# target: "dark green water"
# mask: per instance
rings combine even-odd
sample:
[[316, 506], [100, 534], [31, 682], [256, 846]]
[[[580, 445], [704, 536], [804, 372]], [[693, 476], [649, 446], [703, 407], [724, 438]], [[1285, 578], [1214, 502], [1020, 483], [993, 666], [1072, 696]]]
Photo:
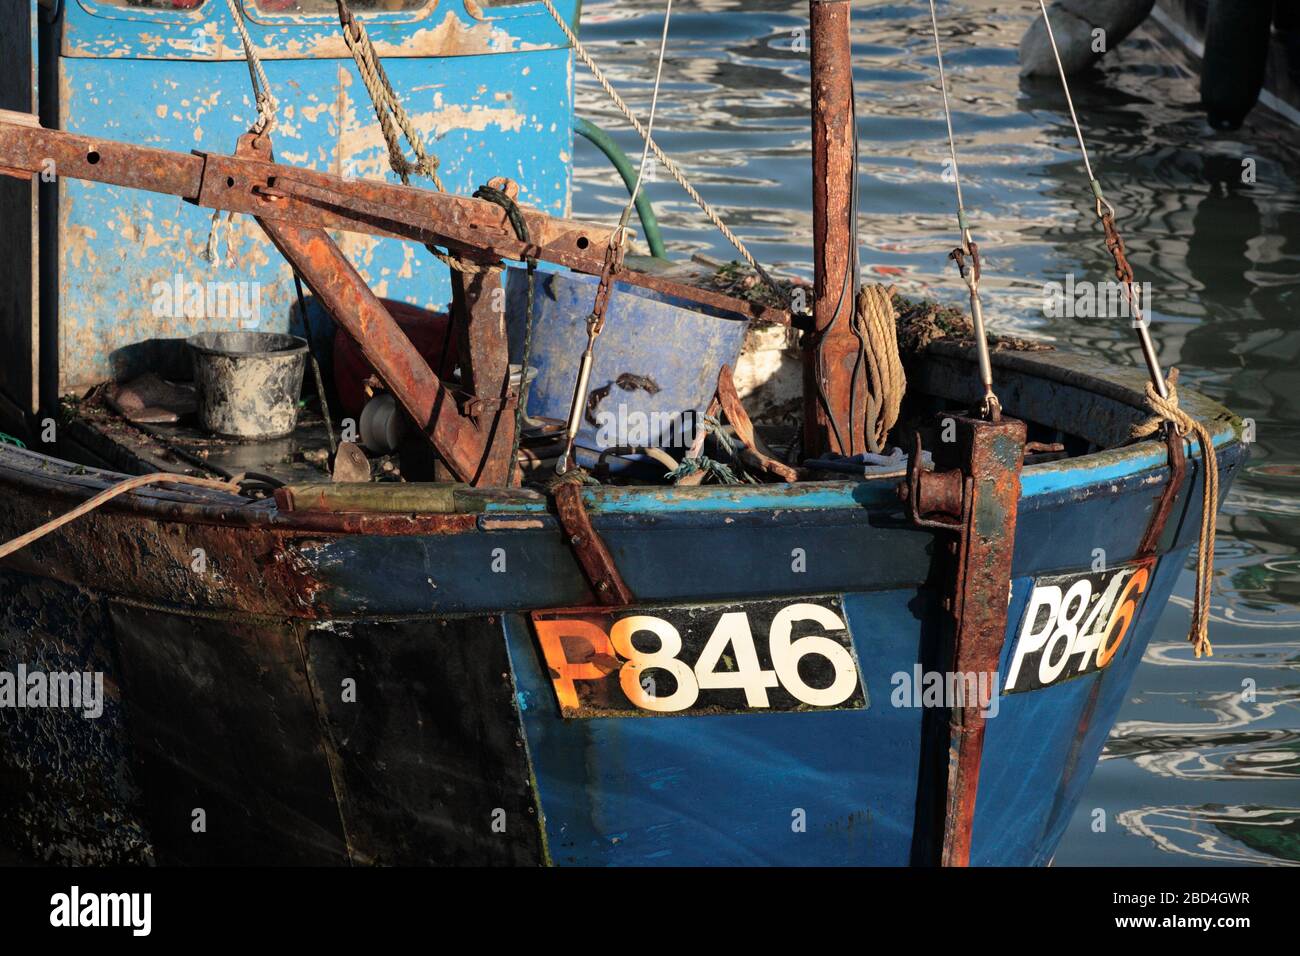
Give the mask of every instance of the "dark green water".
[[[1300, 330], [1300, 189], [1300, 136], [1260, 113], [1238, 134], [1214, 134], [1196, 109], [1197, 83], [1169, 52], [1146, 36], [1133, 36], [1109, 56], [1102, 72], [1075, 85], [1075, 99], [1098, 174], [1117, 209], [1138, 280], [1152, 283], [1152, 329], [1164, 365], [1180, 367], [1183, 380], [1257, 422], [1255, 453], [1220, 515], [1210, 660], [1194, 661], [1185, 642], [1193, 580], [1187, 571], [1164, 614], [1105, 753], [1057, 855], [1058, 865], [1300, 864], [1300, 522]], [[985, 259], [983, 303], [994, 328], [1106, 354], [1114, 363], [1137, 365], [1141, 358], [1126, 320], [1045, 318], [1041, 307], [1045, 281], [1108, 280], [1110, 261], [1100, 241], [1062, 96], [1057, 85], [1021, 86], [1015, 48], [1036, 4], [975, 1], [940, 6], [966, 200]], [[784, 0], [677, 0], [656, 136], [765, 264], [811, 275], [808, 56], [793, 49], [795, 31], [806, 28], [807, 3]], [[926, 3], [856, 3], [854, 45], [861, 145], [861, 246], [866, 275], [892, 281], [904, 292], [958, 301], [965, 292], [945, 256], [956, 240], [952, 185], [940, 178], [947, 149]], [[640, 114], [648, 108], [663, 0], [586, 0], [582, 35]], [[730, 248], [665, 174], [649, 187], [673, 254], [732, 258]], [[575, 214], [616, 217], [627, 196], [596, 150], [579, 144]], [[584, 70], [579, 77], [579, 112], [614, 132], [630, 153], [640, 145]], [[1255, 183], [1242, 183], [1244, 160], [1253, 160]]]

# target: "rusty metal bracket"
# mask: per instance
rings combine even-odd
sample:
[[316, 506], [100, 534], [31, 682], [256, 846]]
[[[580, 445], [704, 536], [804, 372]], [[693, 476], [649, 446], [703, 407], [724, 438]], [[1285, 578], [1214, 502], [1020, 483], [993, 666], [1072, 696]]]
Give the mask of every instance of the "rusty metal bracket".
[[960, 470], [936, 471], [927, 472], [923, 465], [922, 435], [917, 430], [914, 434], [913, 454], [909, 456], [906, 479], [899, 487], [899, 494], [907, 506], [909, 518], [918, 527], [948, 531], [962, 531], [963, 499], [966, 495], [966, 478]]
[[593, 365], [595, 343], [603, 329], [614, 277], [622, 268], [623, 258], [623, 246], [611, 244], [606, 251], [601, 274], [592, 310], [587, 320], [587, 341], [580, 360], [567, 422], [564, 446], [557, 460], [555, 470], [557, 475], [564, 475], [570, 468], [584, 407], [589, 403], [588, 389], [590, 374]]
[[614, 277], [622, 271], [624, 255], [624, 249], [622, 243], [611, 243], [605, 253], [596, 296], [588, 324], [594, 327], [593, 334], [598, 335], [603, 331], [609, 300], [612, 290]]
[[[61, 177], [106, 183], [177, 196], [206, 208], [250, 214], [261, 219], [448, 246], [456, 254], [477, 252], [520, 262], [532, 257], [596, 276], [603, 272], [606, 247], [614, 230], [607, 226], [555, 217], [527, 207], [519, 208], [533, 242], [519, 241], [503, 208], [488, 201], [377, 181], [361, 180], [270, 162], [267, 150], [244, 151], [233, 156], [200, 152], [187, 154], [42, 128], [29, 115], [0, 111], [0, 174], [30, 179], [52, 161]], [[769, 322], [791, 325], [791, 313], [627, 268], [619, 281]]]
[[333, 318], [353, 336], [388, 388], [429, 438], [454, 478], [477, 484], [509, 484], [514, 474], [513, 429], [500, 426], [518, 401], [510, 386], [504, 316], [497, 308], [500, 274], [495, 271], [453, 274], [453, 297], [464, 378], [457, 391], [470, 393], [473, 414], [464, 414], [455, 395], [425, 363], [330, 238], [327, 230], [338, 229], [446, 246], [456, 256], [490, 264], [502, 259], [543, 260], [602, 277], [599, 299], [607, 300], [614, 271], [621, 281], [768, 321], [790, 324], [791, 314], [621, 267], [621, 246], [615, 247], [608, 227], [552, 217], [520, 206], [513, 210], [533, 241], [521, 242], [510, 213], [491, 201], [349, 178], [274, 163], [268, 137], [245, 134], [232, 157], [206, 153], [183, 154], [42, 128], [28, 115], [0, 111], [0, 173], [29, 179], [52, 161], [63, 176], [170, 194], [209, 208], [252, 215], [321, 299]]
[[734, 429], [736, 437], [742, 446], [740, 457], [748, 465], [786, 482], [796, 482], [801, 477], [799, 470], [773, 458], [761, 450], [753, 424], [737, 392], [731, 367], [725, 363], [720, 370], [717, 383], [716, 396], [728, 421]]
[[634, 602], [635, 597], [622, 578], [607, 547], [593, 527], [582, 499], [582, 486], [576, 482], [564, 481], [556, 484], [552, 491], [558, 517], [567, 540], [597, 599], [601, 604], [611, 606], [625, 606]]
[[1158, 500], [1138, 548], [1137, 557], [1146, 558], [1155, 554], [1165, 527], [1172, 512], [1173, 504], [1182, 485], [1186, 470], [1186, 459], [1183, 436], [1179, 436], [1171, 423], [1165, 422], [1164, 432], [1169, 455], [1170, 477]]
[[[1026, 424], [1006, 416], [995, 422], [963, 415], [944, 415], [955, 424], [955, 441], [940, 443], [933, 452], [935, 470], [926, 472], [921, 463], [921, 441], [918, 433], [906, 478], [897, 488], [913, 524], [951, 536], [940, 555], [946, 567], [949, 591], [943, 603], [951, 618], [950, 670], [959, 675], [995, 674], [1005, 639], [1021, 471], [1026, 439]], [[984, 718], [979, 701], [963, 701], [952, 707], [949, 721], [948, 764], [941, 863], [945, 866], [968, 866], [984, 734]]]

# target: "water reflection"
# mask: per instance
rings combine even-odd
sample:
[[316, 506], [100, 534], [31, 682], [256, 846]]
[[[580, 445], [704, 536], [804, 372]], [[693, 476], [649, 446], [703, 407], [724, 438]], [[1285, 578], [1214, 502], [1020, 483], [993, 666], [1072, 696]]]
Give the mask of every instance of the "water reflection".
[[[1075, 88], [1075, 100], [1098, 175], [1119, 217], [1137, 279], [1153, 284], [1153, 333], [1165, 367], [1178, 366], [1193, 385], [1256, 422], [1258, 443], [1222, 514], [1213, 616], [1216, 657], [1194, 662], [1185, 641], [1192, 574], [1184, 574], [1083, 805], [1107, 808], [1139, 842], [1092, 832], [1085, 814], [1072, 826], [1055, 860], [1099, 859], [1096, 840], [1105, 841], [1105, 862], [1173, 862], [1163, 849], [1189, 859], [1242, 863], [1299, 862], [1295, 744], [1300, 713], [1294, 684], [1300, 632], [1300, 403], [1300, 195], [1295, 176], [1300, 137], [1260, 116], [1240, 132], [1215, 134], [1201, 118], [1195, 81], [1154, 43], [1135, 34]], [[988, 320], [999, 331], [1040, 336], [1135, 367], [1141, 358], [1132, 330], [1122, 320], [1049, 318], [1042, 313], [1043, 284], [1072, 273], [1078, 280], [1105, 281], [1112, 273], [1061, 94], [1054, 83], [1021, 83], [1014, 50], [1034, 6], [979, 0], [940, 6], [966, 200], [986, 261], [982, 286]], [[803, 0], [678, 0], [657, 126], [660, 139], [763, 261], [799, 275], [812, 274], [807, 56], [795, 47], [808, 10]], [[946, 145], [925, 2], [855, 5], [854, 55], [861, 145], [861, 239], [864, 269], [909, 293], [961, 300], [964, 290], [946, 257], [955, 239], [953, 187], [942, 179]], [[587, 0], [583, 33], [634, 108], [647, 109], [662, 0]], [[674, 255], [734, 256], [670, 179], [660, 174], [648, 187]], [[576, 212], [612, 218], [627, 200], [619, 179], [593, 150], [578, 145]], [[630, 153], [639, 144], [590, 78], [579, 71], [578, 111], [609, 129]], [[1254, 703], [1241, 701], [1243, 678], [1258, 688]]]
[[1148, 839], [1162, 850], [1219, 864], [1242, 864], [1298, 866], [1300, 862], [1300, 811], [1289, 808], [1265, 807], [1228, 807], [1207, 805], [1196, 807], [1146, 807], [1122, 812], [1117, 818], [1124, 827]]

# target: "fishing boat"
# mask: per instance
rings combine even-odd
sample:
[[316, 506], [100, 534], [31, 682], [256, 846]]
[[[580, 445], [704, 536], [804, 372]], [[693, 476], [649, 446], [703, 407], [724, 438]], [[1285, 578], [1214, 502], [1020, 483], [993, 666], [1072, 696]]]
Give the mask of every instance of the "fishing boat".
[[[1063, 351], [987, 347], [980, 313], [978, 254], [964, 210], [955, 255], [970, 288], [973, 315], [958, 338], [931, 342], [895, 364], [890, 290], [856, 289], [854, 141], [848, 2], [810, 3], [816, 275], [809, 312], [735, 296], [623, 251], [632, 204], [618, 227], [567, 219], [576, 5], [402, 2], [340, 20], [333, 2], [148, 5], [79, 0], [29, 8], [30, 44], [6, 33], [6, 83], [29, 82], [0, 117], [5, 216], [5, 428], [26, 445], [0, 445], [0, 672], [27, 675], [0, 710], [0, 829], [45, 861], [167, 863], [682, 865], [709, 864], [1043, 865], [1050, 862], [1176, 581], [1211, 517], [1247, 452], [1240, 419], [1155, 369], [1127, 369]], [[289, 433], [277, 433], [253, 392], [232, 403], [263, 429], [256, 441], [215, 437], [182, 406], [184, 363], [248, 353], [194, 336], [235, 333], [288, 337], [257, 357], [297, 362], [310, 387]], [[786, 461], [752, 425], [731, 374], [747, 325], [758, 322], [801, 330], [806, 384], [798, 456]], [[225, 253], [225, 278], [261, 282], [258, 320], [147, 304], [187, 297], [199, 252]], [[390, 147], [405, 120], [440, 139], [442, 190], [379, 179], [386, 161], [414, 176]], [[620, 401], [628, 414], [665, 411], [703, 426], [694, 434], [601, 441], [599, 415]], [[97, 709], [48, 706], [52, 675], [102, 675]], [[347, 440], [347, 404], [362, 404], [370, 452]], [[864, 350], [888, 372], [861, 372]], [[379, 128], [360, 122], [373, 95]]]

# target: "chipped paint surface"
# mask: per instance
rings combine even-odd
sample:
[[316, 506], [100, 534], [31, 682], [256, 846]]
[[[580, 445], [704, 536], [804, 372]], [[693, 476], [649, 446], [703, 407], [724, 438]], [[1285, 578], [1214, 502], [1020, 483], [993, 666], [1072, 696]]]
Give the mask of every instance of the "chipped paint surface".
[[[259, 314], [251, 324], [268, 331], [288, 331], [296, 299], [290, 270], [249, 217], [221, 218], [218, 264], [202, 258], [213, 224], [211, 213], [172, 198], [102, 184], [65, 180], [59, 187], [60, 393], [74, 392], [113, 376], [127, 346], [151, 339], [183, 338], [198, 332], [250, 327], [250, 321], [226, 315], [187, 315], [154, 306], [159, 282], [258, 283]], [[533, 5], [506, 8], [482, 23], [445, 0], [432, 17], [367, 29], [412, 38], [438, 32], [444, 46], [457, 36], [456, 55], [430, 56], [422, 52], [386, 59], [386, 70], [431, 153], [441, 158], [440, 174], [449, 191], [466, 195], [497, 174], [519, 180], [523, 201], [557, 216], [569, 209], [573, 64], [571, 51], [548, 43], [542, 17], [522, 15]], [[65, 54], [59, 61], [60, 126], [68, 131], [177, 150], [228, 154], [256, 116], [245, 64], [236, 59], [199, 63], [157, 58], [170, 29], [183, 27], [187, 43], [198, 29], [217, 42], [229, 25], [225, 4], [208, 3], [211, 14], [198, 20], [187, 14], [125, 19], [107, 14], [142, 14], [85, 2], [68, 4]], [[259, 43], [275, 43], [281, 52], [298, 43], [300, 60], [270, 59], [265, 68], [281, 107], [273, 142], [280, 162], [362, 178], [395, 181], [368, 96], [350, 57], [336, 60], [313, 38], [326, 28], [315, 18], [309, 23], [251, 24]], [[339, 244], [377, 294], [428, 308], [441, 308], [451, 299], [448, 272], [422, 247], [360, 235], [344, 235]], [[507, 29], [516, 30], [505, 49], [531, 51], [487, 58], [484, 45], [471, 50], [467, 37]]]
[[[227, 5], [212, 2], [195, 11], [179, 11], [120, 7], [92, 0], [70, 0], [62, 49], [63, 56], [94, 58], [149, 58], [212, 61], [243, 59], [241, 40]], [[447, 57], [513, 53], [565, 48], [568, 41], [539, 4], [529, 3], [493, 10], [489, 17], [471, 10], [467, 3], [449, 0], [403, 14], [367, 14], [364, 18], [367, 31], [380, 57]], [[250, 3], [245, 24], [261, 59], [337, 58], [350, 56], [335, 17], [259, 14]], [[558, 0], [555, 7], [572, 23], [576, 14], [577, 0]]]

